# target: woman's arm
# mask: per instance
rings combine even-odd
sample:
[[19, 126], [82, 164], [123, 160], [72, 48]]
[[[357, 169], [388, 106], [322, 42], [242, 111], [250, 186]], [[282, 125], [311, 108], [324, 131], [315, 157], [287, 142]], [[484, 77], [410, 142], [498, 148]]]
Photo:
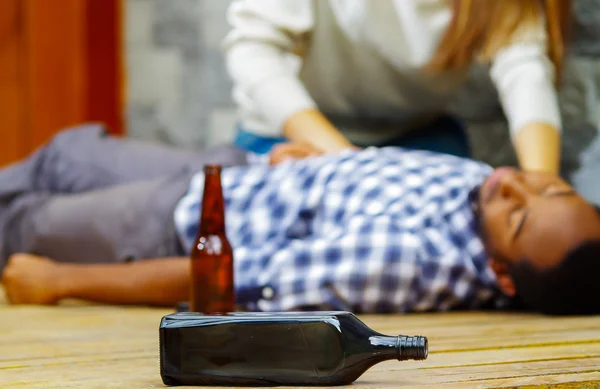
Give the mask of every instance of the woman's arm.
[[132, 304], [162, 306], [172, 306], [188, 299], [190, 264], [188, 258], [173, 258], [153, 259], [130, 263], [102, 264], [71, 264], [59, 263], [47, 258], [24, 254], [18, 254], [11, 257], [2, 275], [2, 280], [9, 302], [16, 304], [54, 304], [65, 298], [74, 298], [109, 304]]
[[560, 170], [560, 132], [558, 128], [551, 124], [543, 122], [534, 122], [524, 125], [522, 128], [518, 129], [514, 138], [514, 143], [519, 162], [523, 169], [530, 171], [537, 171], [558, 174]]
[[314, 25], [314, 12], [311, 0], [242, 0], [233, 2], [229, 10], [228, 19], [233, 28], [225, 40], [226, 59], [228, 71], [234, 82], [234, 96], [238, 104], [244, 109], [259, 112], [266, 120], [273, 133], [267, 134], [275, 137], [284, 135], [291, 140], [309, 144], [318, 148], [325, 152], [338, 150], [352, 146], [344, 136], [319, 112], [316, 104], [298, 77], [297, 70], [290, 60], [291, 54], [301, 47]]
[[316, 109], [308, 109], [296, 113], [289, 118], [285, 123], [283, 128], [285, 136], [295, 141], [308, 144], [326, 153], [339, 151], [345, 149], [354, 147], [325, 117], [325, 116]]
[[512, 140], [514, 144], [521, 168], [530, 171], [540, 171], [558, 174], [560, 163], [560, 137], [562, 125], [555, 82], [555, 68], [547, 54], [547, 35], [544, 28], [541, 24], [520, 31], [513, 37], [512, 44], [498, 51], [492, 62], [491, 75], [498, 91], [503, 108], [509, 122]]

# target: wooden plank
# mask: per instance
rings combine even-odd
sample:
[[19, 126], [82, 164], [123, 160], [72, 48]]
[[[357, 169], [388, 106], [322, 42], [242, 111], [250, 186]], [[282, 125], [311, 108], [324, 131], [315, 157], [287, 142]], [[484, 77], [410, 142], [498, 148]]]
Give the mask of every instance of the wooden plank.
[[[10, 385], [28, 387], [68, 387], [72, 386], [105, 388], [132, 387], [158, 387], [162, 386], [157, 378], [158, 365], [153, 357], [122, 360], [116, 356], [114, 360], [81, 363], [59, 366], [46, 366], [25, 372], [24, 369], [2, 370], [2, 380], [10, 376]], [[599, 373], [573, 367], [558, 366], [555, 368], [531, 370], [526, 374], [506, 372], [477, 373], [476, 379], [471, 371], [459, 372], [454, 376], [439, 377], [434, 371], [426, 374], [419, 374], [418, 370], [401, 375], [393, 373], [380, 372], [372, 370], [359, 379], [352, 387], [379, 388], [409, 387], [422, 388], [467, 388], [480, 387], [484, 388], [526, 386], [532, 382], [541, 384], [550, 383], [568, 383], [573, 388], [586, 382], [590, 388], [589, 382], [599, 378]], [[61, 381], [48, 379], [52, 374], [61, 377]], [[84, 381], [78, 373], [78, 371], [87, 371]], [[587, 370], [596, 368], [588, 365]], [[519, 369], [516, 365], [510, 368]]]
[[21, 42], [22, 24], [19, 0], [3, 0], [0, 16], [0, 167], [20, 158], [25, 152], [26, 146], [26, 138], [22, 96], [22, 76], [21, 67], [23, 59], [21, 49]]
[[[427, 335], [431, 343], [431, 355], [425, 362], [388, 362], [375, 366], [356, 382], [351, 388], [424, 388], [428, 389], [461, 388], [528, 388], [540, 385], [544, 388], [587, 388], [600, 387], [600, 317], [553, 318], [534, 315], [465, 312], [446, 314], [369, 316], [361, 317], [366, 324], [383, 333], [390, 334], [404, 333]], [[12, 307], [2, 304], [0, 299], [0, 374], [0, 387], [45, 388], [119, 388], [128, 387], [143, 388], [162, 387], [158, 367], [158, 325], [160, 318], [171, 310], [128, 307], [89, 306], [77, 303], [56, 307]]]

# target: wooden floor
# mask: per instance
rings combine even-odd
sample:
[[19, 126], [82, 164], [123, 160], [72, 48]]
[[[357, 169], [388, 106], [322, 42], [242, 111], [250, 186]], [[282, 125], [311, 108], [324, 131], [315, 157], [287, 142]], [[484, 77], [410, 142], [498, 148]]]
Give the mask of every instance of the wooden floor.
[[[430, 342], [430, 358], [424, 362], [389, 362], [376, 366], [360, 378], [353, 388], [562, 388], [600, 388], [600, 317], [584, 318], [550, 318], [526, 315], [470, 313], [466, 314], [438, 314], [399, 316], [363, 316], [363, 320], [373, 328], [387, 334], [426, 335]], [[0, 289], [0, 388], [151, 388], [164, 387], [159, 377], [158, 358], [158, 326], [161, 317], [171, 311], [140, 308], [90, 306], [73, 303], [58, 307], [13, 307], [3, 304]]]

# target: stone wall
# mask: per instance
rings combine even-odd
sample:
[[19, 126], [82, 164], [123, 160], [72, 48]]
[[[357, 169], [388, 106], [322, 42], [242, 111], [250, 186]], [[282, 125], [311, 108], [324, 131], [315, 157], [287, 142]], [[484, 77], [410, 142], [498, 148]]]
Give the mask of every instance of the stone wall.
[[225, 14], [229, 1], [217, 0], [126, 0], [126, 44], [128, 92], [127, 122], [129, 133], [135, 137], [155, 140], [184, 147], [200, 148], [232, 139], [235, 113], [230, 96], [231, 84], [225, 71], [220, 44], [228, 29], [225, 19]]
[[[234, 131], [235, 111], [230, 95], [231, 84], [226, 73], [219, 45], [228, 29], [225, 19], [225, 14], [229, 1], [221, 0], [126, 0], [126, 40], [128, 80], [128, 104], [127, 115], [129, 132], [133, 136], [193, 148], [201, 148], [231, 140]], [[600, 128], [600, 0], [574, 0], [577, 19], [574, 30], [574, 40], [568, 62], [561, 97], [565, 126], [563, 170], [568, 177], [580, 169], [581, 155], [592, 155], [584, 160], [591, 164], [600, 150], [594, 152], [588, 147]], [[457, 98], [453, 109], [468, 120], [476, 157], [495, 165], [514, 164], [514, 158], [495, 92], [484, 68], [475, 68], [470, 80]], [[597, 168], [588, 166], [586, 176], [595, 174]], [[597, 200], [600, 204], [600, 189]]]

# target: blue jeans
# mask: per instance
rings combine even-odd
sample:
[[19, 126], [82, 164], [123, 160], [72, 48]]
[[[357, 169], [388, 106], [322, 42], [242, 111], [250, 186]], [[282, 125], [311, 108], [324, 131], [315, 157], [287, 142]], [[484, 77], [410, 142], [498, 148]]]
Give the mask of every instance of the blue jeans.
[[[409, 149], [424, 150], [448, 154], [466, 158], [470, 158], [472, 154], [468, 137], [462, 123], [454, 117], [449, 115], [443, 115], [430, 124], [409, 133], [380, 144], [356, 144], [360, 147], [375, 146], [381, 147], [390, 146], [402, 147]], [[237, 147], [249, 151], [260, 154], [264, 154], [270, 151], [273, 146], [279, 143], [286, 142], [285, 138], [266, 137], [257, 135], [238, 126], [238, 132], [234, 142]]]

